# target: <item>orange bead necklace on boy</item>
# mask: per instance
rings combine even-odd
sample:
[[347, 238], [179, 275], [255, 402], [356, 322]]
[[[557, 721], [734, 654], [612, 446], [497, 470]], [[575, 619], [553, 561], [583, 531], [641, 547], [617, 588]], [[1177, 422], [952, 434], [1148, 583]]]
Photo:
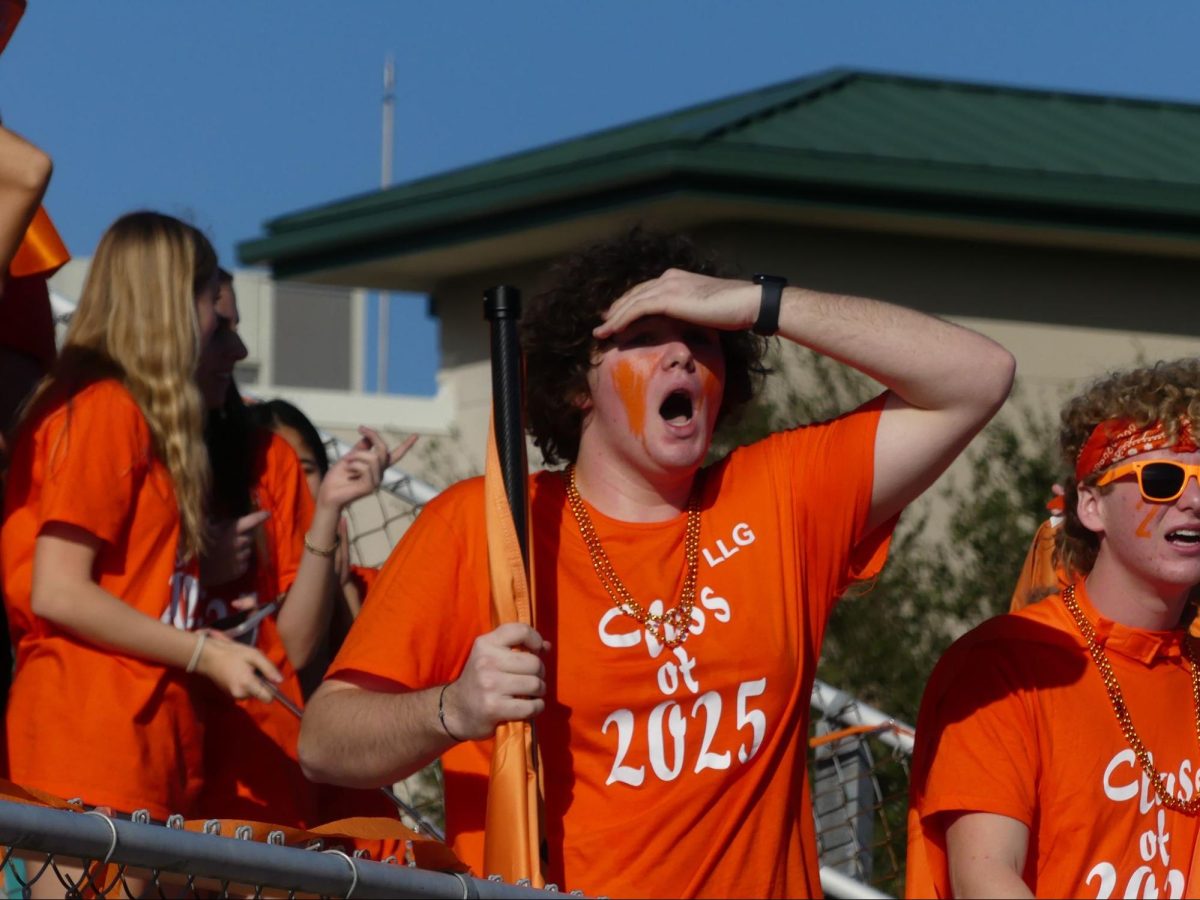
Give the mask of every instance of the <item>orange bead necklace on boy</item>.
[[[1156, 769], [1148, 751], [1135, 730], [1116, 676], [1091, 624], [1084, 615], [1075, 596], [1075, 585], [1069, 585], [1062, 593], [1063, 600], [1085, 640], [1089, 651], [1099, 671], [1123, 734], [1160, 801], [1166, 808], [1192, 817], [1200, 811], [1200, 794], [1195, 794], [1185, 802], [1171, 796], [1164, 783], [1164, 778]], [[1183, 641], [1186, 655], [1190, 664], [1194, 706], [1193, 710], [1198, 739], [1200, 741], [1200, 673], [1191, 636], [1185, 634]]]
[[620, 580], [602, 545], [576, 485], [575, 466], [571, 464], [566, 471], [566, 495], [598, 578], [617, 608], [643, 625], [651, 636], [667, 647], [675, 647], [685, 642], [689, 636], [696, 591], [698, 567], [700, 520], [699, 498], [702, 476], [698, 475], [689, 498], [684, 542], [686, 573], [678, 605], [659, 614], [650, 613], [630, 593]]

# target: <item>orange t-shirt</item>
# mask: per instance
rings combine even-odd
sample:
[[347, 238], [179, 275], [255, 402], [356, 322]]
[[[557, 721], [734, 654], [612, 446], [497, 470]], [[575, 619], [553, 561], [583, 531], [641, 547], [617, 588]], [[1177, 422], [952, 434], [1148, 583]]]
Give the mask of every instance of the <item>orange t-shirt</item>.
[[[821, 893], [805, 764], [809, 700], [826, 619], [849, 583], [876, 574], [884, 559], [891, 527], [864, 534], [871, 498], [875, 434], [882, 398], [839, 419], [771, 436], [706, 469], [703, 484], [699, 573], [691, 639], [672, 651], [656, 643], [635, 621], [616, 610], [599, 582], [566, 500], [562, 475], [543, 472], [532, 478], [531, 501], [538, 595], [537, 628], [553, 645], [546, 659], [549, 704], [536, 723], [546, 788], [545, 824], [550, 852], [548, 879], [563, 888], [614, 896], [801, 896]], [[472, 479], [447, 490], [427, 506], [391, 556], [329, 674], [352, 681], [356, 672], [391, 681], [402, 691], [450, 682], [460, 674], [476, 636], [491, 630], [481, 479]], [[592, 509], [590, 517], [623, 584], [654, 613], [677, 602], [684, 578], [685, 516], [657, 523], [619, 523]], [[444, 757], [448, 835], [457, 853], [479, 873], [487, 743], [459, 745]]]
[[192, 625], [197, 594], [195, 562], [178, 562], [179, 516], [172, 482], [164, 465], [153, 455], [150, 431], [128, 390], [112, 379], [86, 386], [72, 398], [47, 404], [21, 431], [14, 449], [5, 496], [5, 519], [0, 537], [6, 609], [16, 650], [16, 668], [7, 711], [8, 775], [13, 781], [61, 796], [130, 811], [143, 807], [159, 818], [174, 812], [190, 813], [200, 778], [202, 735], [189, 694], [190, 677], [181, 671], [89, 644], [33, 614], [30, 603], [35, 539], [48, 522], [63, 522], [82, 528], [103, 540], [93, 568], [99, 586], [144, 614], [186, 629]]
[[[300, 720], [279, 702], [265, 703], [256, 699], [236, 700], [214, 688], [205, 692], [206, 738], [204, 784], [197, 808], [203, 816], [243, 819], [297, 827], [319, 824], [314, 820], [315, 791], [299, 767], [297, 752]], [[290, 590], [304, 551], [304, 538], [315, 509], [296, 454], [283, 439], [264, 429], [255, 450], [251, 491], [255, 507], [271, 514], [262, 527], [262, 539], [256, 547], [255, 563], [241, 579], [203, 591], [201, 621], [210, 625], [235, 612], [229, 601], [252, 594], [262, 606]], [[295, 705], [303, 706], [299, 679], [288, 658], [273, 615], [266, 616], [255, 628], [238, 638], [262, 651], [285, 675], [279, 690]]]
[[[971, 811], [1003, 815], [1027, 824], [1030, 834], [1024, 880], [1036, 895], [1054, 897], [1183, 896], [1197, 833], [1197, 819], [1162, 808], [1122, 733], [1097, 668], [1062, 598], [1056, 595], [1016, 613], [989, 620], [956, 642], [939, 662], [926, 689], [918, 722], [912, 767], [906, 892], [909, 897], [950, 897], [943, 813]], [[1193, 714], [1191, 673], [1181, 657], [1183, 631], [1153, 632], [1131, 628], [1101, 618], [1089, 602], [1083, 581], [1077, 581], [1076, 597], [1097, 633], [1115, 673], [1137, 731], [1175, 795], [1186, 800], [1200, 790], [1200, 754]]]
[[371, 591], [379, 576], [379, 568], [353, 565], [350, 568], [351, 578], [360, 594], [360, 598], [364, 601]]

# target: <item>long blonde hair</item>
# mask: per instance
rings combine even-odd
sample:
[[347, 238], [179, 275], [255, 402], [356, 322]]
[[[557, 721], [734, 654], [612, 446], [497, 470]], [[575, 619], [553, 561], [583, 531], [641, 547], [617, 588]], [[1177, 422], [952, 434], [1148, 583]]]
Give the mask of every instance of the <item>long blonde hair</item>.
[[100, 239], [58, 362], [31, 399], [26, 410], [31, 413], [48, 394], [72, 396], [89, 383], [108, 376], [118, 379], [132, 395], [149, 427], [154, 452], [167, 469], [173, 483], [181, 521], [180, 547], [191, 555], [202, 551], [205, 529], [204, 505], [211, 476], [203, 436], [203, 404], [194, 378], [200, 349], [195, 296], [215, 282], [218, 265], [212, 245], [197, 229], [170, 216], [152, 212], [135, 212], [119, 218]]

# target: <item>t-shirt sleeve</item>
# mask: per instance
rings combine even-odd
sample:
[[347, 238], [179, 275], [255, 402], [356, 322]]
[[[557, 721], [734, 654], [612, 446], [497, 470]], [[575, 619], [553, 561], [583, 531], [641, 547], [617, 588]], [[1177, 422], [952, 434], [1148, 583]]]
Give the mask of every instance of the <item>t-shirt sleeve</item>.
[[301, 561], [304, 548], [304, 536], [313, 520], [314, 504], [298, 458], [292, 449], [283, 439], [272, 433], [266, 451], [266, 460], [259, 504], [271, 512], [269, 522], [275, 554], [277, 594], [287, 593], [294, 582]]
[[985, 812], [1007, 816], [1032, 826], [1037, 803], [1038, 734], [1029, 691], [1018, 673], [1019, 661], [1002, 645], [990, 643], [960, 650], [931, 680], [930, 693], [925, 699], [918, 728], [918, 739], [927, 772], [920, 775], [918, 796], [914, 796], [923, 825], [940, 833], [942, 827], [929, 819], [945, 812]]
[[805, 426], [771, 436], [762, 443], [770, 456], [769, 467], [779, 481], [771, 490], [790, 499], [794, 515], [798, 565], [808, 603], [823, 607], [817, 611], [825, 615], [852, 582], [876, 577], [884, 564], [896, 518], [866, 534], [873, 488], [875, 436], [887, 394], [882, 394], [852, 411], [827, 422]]
[[38, 531], [48, 522], [60, 522], [80, 527], [111, 545], [119, 545], [125, 540], [138, 493], [148, 471], [152, 451], [149, 430], [142, 415], [131, 397], [116, 384], [101, 383], [86, 390], [47, 417], [38, 429], [37, 440], [43, 445], [39, 454], [45, 462], [38, 511]]
[[483, 504], [481, 479], [471, 479], [444, 492], [425, 507], [393, 551], [370, 590], [369, 597], [326, 676], [354, 682], [367, 675], [378, 689], [380, 679], [396, 690], [414, 690], [451, 681], [461, 673], [475, 638], [489, 628], [486, 546], [482, 522]]

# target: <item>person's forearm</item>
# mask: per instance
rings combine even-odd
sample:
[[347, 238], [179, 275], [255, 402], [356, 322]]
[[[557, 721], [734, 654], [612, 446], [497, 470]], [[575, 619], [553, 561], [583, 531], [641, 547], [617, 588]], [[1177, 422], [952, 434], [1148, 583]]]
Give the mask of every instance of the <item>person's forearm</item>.
[[5, 212], [0, 217], [0, 276], [6, 271], [42, 199], [52, 174], [52, 163], [50, 157], [38, 148], [0, 126], [0, 208]]
[[106, 591], [94, 582], [56, 581], [48, 579], [34, 588], [32, 607], [34, 613], [90, 643], [146, 660], [182, 669], [188, 665], [196, 648], [198, 637], [195, 633], [183, 631], [140, 612]]
[[299, 759], [306, 776], [313, 781], [360, 788], [378, 787], [400, 781], [435, 759], [456, 743], [442, 728], [438, 718], [438, 702], [441, 686], [409, 693], [387, 693], [363, 690], [332, 679], [323, 685], [306, 706], [299, 742]]
[[789, 287], [784, 290], [780, 312], [779, 335], [850, 365], [880, 382], [909, 404], [921, 409], [985, 408], [993, 412], [1007, 396], [1012, 376], [1012, 357], [1003, 347], [982, 335], [943, 320], [907, 308], [875, 300]]
[[[336, 582], [332, 557], [321, 556], [305, 549], [295, 579], [279, 612], [277, 620], [279, 634], [290, 663], [298, 671], [310, 662], [330, 626]], [[337, 527], [340, 510], [318, 506], [308, 532], [309, 541], [320, 547], [332, 546], [337, 536]]]

